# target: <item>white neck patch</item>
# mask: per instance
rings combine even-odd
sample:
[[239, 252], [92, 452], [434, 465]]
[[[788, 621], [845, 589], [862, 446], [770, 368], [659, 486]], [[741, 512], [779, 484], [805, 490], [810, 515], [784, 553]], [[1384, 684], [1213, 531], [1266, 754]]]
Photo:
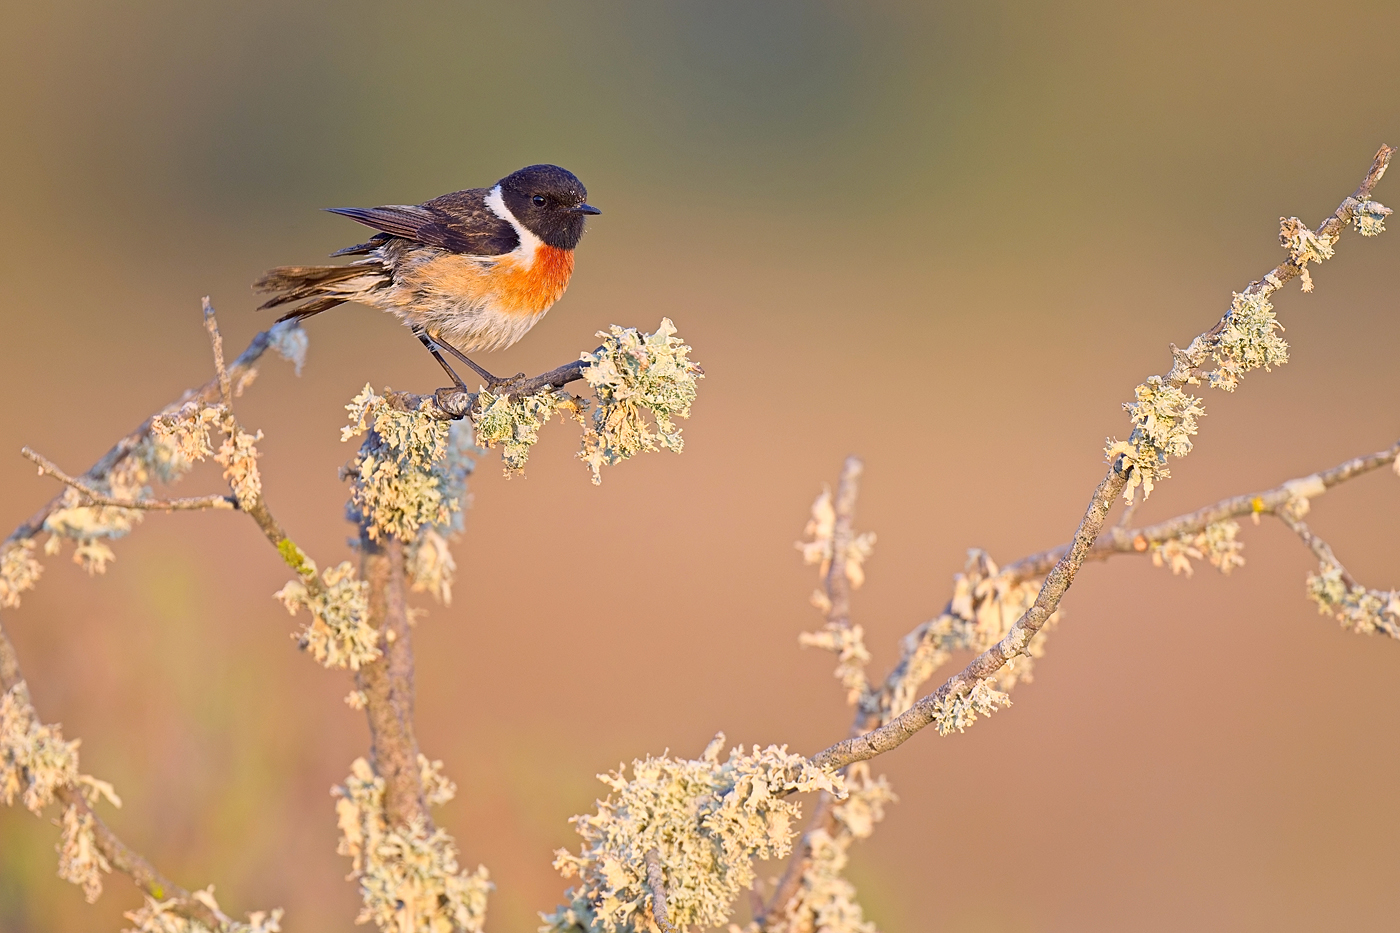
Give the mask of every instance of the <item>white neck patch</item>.
[[505, 204], [500, 183], [493, 187], [484, 200], [486, 205], [495, 215], [511, 223], [521, 243], [513, 253], [527, 266], [532, 265], [537, 251], [543, 241], [520, 223]]

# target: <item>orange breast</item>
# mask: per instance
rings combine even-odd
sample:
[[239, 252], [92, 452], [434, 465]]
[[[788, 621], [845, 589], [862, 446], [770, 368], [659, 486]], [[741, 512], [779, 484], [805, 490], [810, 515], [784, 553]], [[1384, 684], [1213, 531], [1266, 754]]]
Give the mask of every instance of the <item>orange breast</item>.
[[453, 254], [441, 255], [427, 262], [405, 268], [397, 274], [398, 282], [419, 296], [417, 301], [425, 304], [424, 311], [456, 307], [461, 303], [508, 316], [534, 317], [548, 309], [565, 292], [574, 266], [573, 252], [541, 244], [536, 250], [533, 263], [527, 267], [509, 254], [490, 264], [479, 259]]
[[516, 262], [506, 261], [498, 264], [490, 275], [493, 289], [498, 296], [500, 310], [510, 314], [535, 315], [547, 309], [562, 296], [569, 282], [574, 265], [573, 251], [540, 244], [536, 251], [532, 265], [526, 269]]

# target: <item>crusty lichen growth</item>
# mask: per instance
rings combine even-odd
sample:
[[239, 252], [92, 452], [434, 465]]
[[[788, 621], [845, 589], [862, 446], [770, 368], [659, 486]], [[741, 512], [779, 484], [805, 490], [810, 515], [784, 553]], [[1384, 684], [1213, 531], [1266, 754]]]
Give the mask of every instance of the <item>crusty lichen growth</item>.
[[[799, 888], [780, 916], [765, 918], [764, 933], [877, 933], [876, 925], [865, 919], [853, 885], [843, 876], [851, 843], [872, 835], [876, 823], [883, 819], [885, 805], [897, 799], [883, 776], [872, 778], [867, 763], [861, 761], [846, 770], [847, 798], [833, 806], [834, 830], [819, 828], [809, 833], [810, 857], [803, 872]], [[760, 927], [751, 923], [744, 933], [759, 933]]]
[[380, 656], [379, 631], [369, 623], [368, 584], [357, 578], [353, 565], [346, 561], [320, 575], [320, 586], [307, 586], [318, 577], [314, 561], [293, 545], [300, 579], [290, 581], [274, 595], [294, 617], [301, 608], [309, 610], [312, 620], [295, 635], [300, 646], [327, 668], [348, 668], [355, 670]]
[[[478, 933], [483, 929], [488, 894], [492, 887], [484, 866], [469, 874], [458, 869], [456, 844], [443, 829], [430, 830], [420, 821], [390, 829], [383, 805], [384, 783], [364, 758], [358, 758], [344, 784], [333, 788], [341, 837], [338, 852], [353, 859], [350, 879], [358, 881], [364, 906], [356, 922], [374, 922], [383, 931], [397, 933], [449, 933], [456, 930]], [[430, 804], [444, 803], [455, 795], [455, 786], [441, 774], [441, 763], [418, 756], [425, 795]]]
[[65, 741], [58, 726], [45, 725], [39, 721], [31, 704], [26, 684], [21, 681], [0, 697], [0, 800], [11, 806], [17, 798], [33, 813], [38, 814], [52, 802], [56, 789], [74, 785], [78, 780], [78, 740]]
[[17, 608], [21, 601], [21, 594], [33, 588], [42, 574], [43, 566], [34, 556], [36, 541], [27, 538], [0, 545], [0, 608]]
[[577, 855], [560, 849], [554, 865], [565, 876], [579, 879], [568, 893], [569, 903], [544, 918], [542, 933], [626, 933], [657, 930], [649, 908], [650, 890], [646, 874], [645, 854], [657, 848], [664, 871], [667, 916], [677, 929], [724, 924], [739, 890], [751, 887], [755, 879], [753, 860], [781, 857], [790, 851], [798, 805], [786, 796], [795, 791], [826, 790], [844, 798], [843, 779], [812, 768], [805, 759], [774, 746], [747, 752], [737, 746], [723, 763], [718, 759], [726, 741], [721, 733], [697, 760], [651, 757], [633, 762], [631, 779], [619, 771], [599, 777], [612, 791], [593, 814], [572, 819], [584, 843]]
[[448, 522], [441, 524], [427, 525], [421, 528], [418, 536], [410, 546], [406, 554], [407, 567], [413, 591], [430, 593], [437, 602], [447, 606], [451, 601], [451, 589], [457, 566], [450, 550], [450, 544], [464, 529], [464, 513], [472, 500], [466, 484], [475, 466], [475, 456], [485, 452], [474, 444], [471, 422], [463, 420], [452, 423], [441, 464], [443, 479], [442, 495], [448, 504]]
[[342, 442], [361, 434], [368, 434], [347, 472], [352, 477], [350, 505], [370, 540], [380, 541], [392, 536], [406, 543], [413, 542], [424, 525], [446, 525], [457, 503], [448, 497], [445, 458], [450, 429], [448, 424], [418, 411], [403, 411], [388, 404], [367, 385], [346, 407], [352, 417], [349, 425], [342, 430]]
[[1245, 543], [1236, 539], [1239, 529], [1239, 524], [1230, 519], [1210, 524], [1200, 532], [1184, 535], [1151, 545], [1150, 552], [1153, 564], [1158, 567], [1169, 566], [1174, 575], [1184, 572], [1189, 578], [1193, 573], [1191, 559], [1205, 560], [1226, 576], [1233, 570], [1246, 562], [1241, 554]]
[[1310, 293], [1313, 289], [1313, 284], [1308, 267], [1309, 262], [1320, 263], [1334, 256], [1334, 247], [1339, 236], [1320, 236], [1296, 217], [1281, 218], [1280, 217], [1280, 242], [1288, 250], [1291, 261], [1298, 267], [1302, 291]]
[[1352, 220], [1355, 227], [1362, 236], [1375, 236], [1384, 231], [1384, 219], [1392, 213], [1391, 209], [1373, 200], [1367, 200], [1356, 204], [1353, 210]]
[[219, 922], [218, 931], [211, 930], [206, 924], [181, 915], [181, 905], [176, 899], [162, 900], [147, 895], [141, 908], [123, 914], [134, 926], [126, 929], [122, 933], [280, 933], [283, 911], [280, 907], [269, 911], [258, 911], [250, 913], [246, 922], [234, 921], [223, 913], [213, 895], [213, 885], [193, 893], [192, 897], [210, 909]]
[[1130, 468], [1123, 492], [1124, 498], [1132, 503], [1136, 488], [1142, 487], [1144, 500], [1150, 495], [1157, 481], [1170, 477], [1166, 464], [1168, 457], [1185, 457], [1192, 448], [1191, 437], [1198, 432], [1197, 418], [1205, 414], [1199, 399], [1186, 393], [1157, 376], [1153, 376], [1135, 389], [1136, 402], [1124, 403], [1124, 409], [1129, 412], [1134, 427], [1128, 441], [1111, 440], [1105, 452], [1110, 462], [1121, 456]]
[[1320, 613], [1333, 616], [1347, 629], [1358, 634], [1385, 634], [1393, 638], [1400, 638], [1400, 591], [1380, 591], [1346, 583], [1344, 570], [1336, 564], [1323, 563], [1317, 573], [1309, 573], [1306, 583], [1308, 596], [1317, 604]]
[[95, 820], [90, 811], [69, 805], [64, 811], [60, 820], [61, 834], [57, 847], [59, 854], [58, 874], [60, 878], [81, 887], [86, 901], [93, 904], [100, 896], [103, 885], [102, 875], [111, 872], [111, 865], [99, 849], [95, 835]]
[[[613, 465], [642, 452], [664, 448], [680, 453], [684, 447], [680, 428], [674, 424], [672, 418], [688, 418], [703, 370], [688, 358], [691, 348], [675, 336], [676, 330], [669, 318], [663, 318], [656, 332], [648, 334], [615, 325], [597, 335], [604, 341], [597, 351], [580, 355], [589, 365], [583, 370], [583, 378], [596, 392], [598, 403], [591, 416], [591, 430], [585, 433], [583, 448], [579, 455], [589, 467], [594, 485], [601, 483], [600, 467]], [[644, 411], [650, 411], [655, 423], [655, 431], [644, 417]]]
[[1288, 361], [1288, 345], [1278, 332], [1282, 330], [1266, 293], [1260, 291], [1247, 294], [1235, 293], [1224, 325], [1211, 344], [1210, 352], [1218, 365], [1207, 376], [1211, 385], [1228, 392], [1234, 392], [1245, 372], [1262, 367], [1267, 371]]
[[[1018, 620], [1035, 602], [1041, 583], [1040, 578], [1017, 581], [1001, 570], [985, 551], [971, 549], [963, 573], [954, 576], [954, 594], [944, 612], [913, 630], [902, 640], [901, 659], [880, 690], [871, 695], [870, 710], [883, 725], [912, 707], [918, 697], [920, 688], [957, 650], [980, 654], [1002, 640]], [[999, 691], [1009, 691], [1020, 682], [1032, 681], [1034, 661], [1044, 655], [1046, 639], [1061, 618], [1058, 610], [1026, 645], [1023, 655], [1002, 667], [991, 681]]]
[[[0, 800], [11, 806], [16, 799], [37, 816], [54, 801], [59, 788], [77, 788], [90, 807], [104, 798], [117, 808], [122, 805], [111, 784], [78, 772], [78, 740], [64, 740], [59, 726], [41, 723], [30, 701], [26, 683], [21, 681], [0, 697]], [[102, 875], [111, 872], [111, 866], [98, 849], [91, 812], [70, 803], [58, 821], [62, 831], [58, 845], [60, 877], [81, 887], [88, 903], [95, 901], [102, 892]]]
[[[858, 703], [868, 693], [868, 680], [864, 669], [871, 657], [863, 641], [863, 626], [842, 620], [829, 620], [819, 632], [799, 634], [799, 644], [804, 647], [818, 647], [835, 653], [839, 659], [834, 674], [847, 692], [847, 703]], [[810, 518], [803, 531], [808, 540], [795, 543], [806, 564], [819, 564], [819, 578], [825, 581], [835, 556], [835, 533], [836, 515], [830, 488], [826, 486], [813, 504]], [[876, 537], [872, 531], [852, 536], [842, 555], [844, 574], [852, 589], [858, 589], [865, 580], [863, 565], [872, 553]], [[829, 615], [832, 608], [830, 599], [822, 587], [812, 593], [811, 602], [821, 613]]]
[[497, 396], [484, 389], [480, 392], [478, 406], [473, 415], [473, 423], [478, 441], [489, 449], [501, 444], [506, 477], [523, 474], [531, 448], [538, 440], [540, 427], [557, 411], [562, 418], [571, 417], [586, 425], [583, 415], [587, 402], [561, 389], [545, 388], [533, 394], [517, 397], [504, 394]]
[[993, 688], [988, 680], [981, 679], [966, 693], [951, 693], [938, 701], [934, 711], [933, 724], [941, 735], [947, 735], [956, 730], [961, 733], [981, 716], [989, 716], [998, 709], [1007, 707], [1012, 704], [1009, 695]]
[[[834, 557], [834, 536], [836, 516], [830, 487], [825, 487], [813, 504], [809, 520], [803, 531], [809, 540], [797, 542], [795, 547], [802, 552], [804, 564], [819, 564], [818, 576], [825, 579]], [[860, 588], [865, 579], [863, 565], [873, 552], [876, 536], [872, 531], [853, 536], [850, 544], [843, 555], [846, 576], [853, 590]], [[824, 592], [813, 595], [813, 603], [824, 612], [829, 608]]]

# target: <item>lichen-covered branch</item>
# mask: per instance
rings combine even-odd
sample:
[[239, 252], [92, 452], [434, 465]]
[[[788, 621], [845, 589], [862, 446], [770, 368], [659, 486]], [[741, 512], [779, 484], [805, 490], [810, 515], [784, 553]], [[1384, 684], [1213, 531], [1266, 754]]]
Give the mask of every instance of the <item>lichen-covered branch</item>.
[[[294, 324], [283, 324], [257, 335], [236, 361], [203, 387], [189, 390], [122, 439], [80, 477], [72, 477], [27, 447], [24, 454], [68, 487], [0, 542], [0, 608], [18, 608], [22, 594], [36, 585], [41, 575], [36, 536], [48, 532], [44, 553], [54, 554], [65, 539], [76, 543], [74, 558], [91, 572], [101, 572], [114, 555], [103, 541], [127, 534], [147, 510], [233, 509], [237, 497], [214, 496], [185, 499], [155, 499], [146, 485], [155, 479], [172, 484], [208, 452], [209, 413], [240, 393], [255, 379], [262, 356], [270, 347], [300, 366], [305, 354], [305, 337]], [[11, 714], [1, 757], [10, 761], [9, 783], [36, 812], [51, 800], [62, 805], [59, 876], [82, 886], [89, 901], [101, 894], [102, 875], [114, 869], [128, 874], [146, 894], [145, 904], [126, 915], [139, 933], [200, 933], [205, 930], [232, 933], [272, 933], [279, 928], [281, 910], [251, 913], [246, 923], [229, 919], [219, 908], [210, 890], [192, 892], [169, 880], [119, 838], [92, 809], [99, 797], [120, 805], [110, 785], [77, 772], [76, 742], [64, 742], [55, 727], [43, 726], [32, 709], [13, 645], [0, 627], [0, 691]]]
[[[78, 479], [89, 488], [100, 488], [112, 472], [139, 451], [151, 437], [153, 427], [160, 418], [174, 415], [191, 403], [202, 406], [218, 402], [222, 395], [218, 377], [199, 387], [189, 389], [118, 441], [88, 470]], [[268, 349], [273, 349], [300, 367], [305, 355], [305, 336], [293, 322], [288, 322], [256, 334], [248, 346], [226, 371], [233, 396], [239, 396], [256, 378], [262, 358]], [[44, 531], [45, 525], [51, 514], [66, 507], [64, 495], [60, 494], [51, 500], [12, 532], [5, 540], [4, 545], [32, 538]]]
[[21, 449], [21, 454], [39, 466], [40, 475], [49, 475], [79, 492], [83, 499], [83, 505], [95, 505], [123, 509], [133, 509], [153, 511], [186, 511], [212, 509], [236, 509], [239, 503], [231, 496], [216, 495], [167, 499], [155, 499], [149, 498], [133, 499], [112, 497], [94, 488], [82, 480], [69, 476], [47, 458], [26, 446]]
[[[1144, 553], [1165, 542], [1201, 533], [1211, 526], [1239, 517], [1275, 514], [1290, 502], [1309, 500], [1342, 483], [1388, 465], [1394, 465], [1400, 457], [1400, 440], [1389, 448], [1346, 461], [1330, 469], [1287, 481], [1270, 489], [1230, 497], [1195, 511], [1135, 529], [1115, 528], [1099, 536], [1085, 560], [1105, 560], [1118, 554]], [[1062, 546], [1031, 555], [1006, 565], [1001, 572], [1016, 582], [1041, 577], [1063, 557], [1069, 545]]]
[[[1202, 412], [1200, 400], [1184, 393], [1181, 388], [1208, 380], [1222, 389], [1233, 390], [1244, 372], [1282, 362], [1286, 348], [1278, 338], [1268, 297], [1292, 279], [1304, 273], [1308, 262], [1319, 262], [1333, 255], [1331, 248], [1347, 224], [1354, 224], [1364, 236], [1379, 233], [1388, 210], [1370, 200], [1371, 191], [1384, 173], [1395, 150], [1382, 145], [1361, 184], [1309, 237], [1300, 237], [1297, 219], [1285, 219], [1281, 225], [1281, 238], [1290, 258], [1236, 295], [1229, 309], [1216, 324], [1193, 339], [1184, 351], [1172, 346], [1174, 362], [1166, 376], [1152, 376], [1135, 390], [1137, 400], [1124, 406], [1132, 416], [1133, 430], [1127, 441], [1111, 442], [1105, 450], [1111, 466], [1092, 497], [1071, 543], [1048, 571], [1036, 599], [1000, 642], [978, 655], [967, 667], [897, 716], [863, 735], [853, 736], [818, 753], [810, 762], [831, 771], [891, 750], [928, 725], [937, 723], [942, 731], [949, 722], [986, 713], [1000, 704], [988, 681], [1009, 662], [1026, 653], [1029, 643], [1050, 618], [1098, 539], [1115, 497], [1123, 492], [1131, 503], [1135, 487], [1141, 486], [1145, 497], [1166, 474], [1166, 458], [1189, 453], [1196, 419]], [[1210, 374], [1200, 371], [1208, 356], [1218, 364]]]
[[390, 827], [419, 822], [431, 829], [431, 822], [419, 774], [419, 749], [414, 732], [413, 657], [405, 591], [404, 545], [395, 538], [381, 544], [363, 538], [362, 543], [361, 575], [368, 585], [369, 599], [368, 623], [381, 634], [382, 656], [361, 666], [356, 675], [356, 686], [365, 695], [365, 710], [370, 727], [372, 763], [375, 773], [385, 780], [384, 805]]
[[[53, 727], [37, 727], [13, 645], [0, 625], [0, 702], [0, 798], [8, 802], [22, 790], [29, 808], [38, 812], [51, 800], [64, 806], [64, 860], [59, 871], [64, 877], [82, 885], [90, 902], [102, 891], [101, 875], [114, 869], [126, 873], [163, 911], [202, 925], [203, 930], [234, 932], [250, 930], [250, 925], [232, 921], [213, 904], [168, 879], [147, 860], [119, 838], [93, 810], [92, 805], [98, 795], [117, 801], [110, 786], [77, 772], [76, 743], [65, 742]], [[30, 718], [29, 731], [40, 729], [40, 741], [51, 750], [40, 754], [48, 772], [46, 776], [31, 755], [20, 761], [9, 744], [16, 714]], [[276, 930], [281, 910], [250, 918], [268, 933]]]
[[[864, 583], [863, 562], [870, 556], [875, 540], [874, 533], [854, 534], [854, 516], [863, 462], [852, 455], [845, 460], [834, 497], [827, 487], [812, 506], [812, 517], [804, 530], [810, 540], [797, 543], [806, 563], [818, 564], [822, 587], [811, 599], [827, 620], [821, 631], [799, 635], [800, 645], [826, 648], [839, 656], [836, 675], [846, 689], [848, 702], [858, 705], [852, 735], [861, 734], [868, 726], [867, 705], [869, 688], [865, 667], [871, 657], [863, 642], [863, 627], [851, 623], [851, 591]], [[819, 853], [825, 849], [839, 849], [843, 863], [845, 850], [854, 837], [844, 831], [838, 817], [837, 799], [830, 792], [822, 792], [815, 803], [800, 841], [770, 897], [755, 912], [754, 925], [757, 930], [787, 929], [801, 916], [814, 917], [824, 909], [834, 889], [828, 884], [814, 884], [813, 873]], [[851, 904], [856, 930], [863, 922], [850, 890], [842, 889], [842, 897]]]
[[[473, 393], [457, 388], [439, 389], [435, 394], [389, 393], [385, 398], [392, 407], [440, 420], [471, 420], [478, 442], [489, 448], [501, 444], [507, 476], [522, 473], [541, 426], [556, 412], [576, 420], [584, 429], [579, 458], [589, 467], [594, 485], [601, 483], [600, 470], [646, 451], [669, 449], [678, 453], [683, 449], [681, 431], [671, 419], [688, 417], [703, 369], [688, 358], [691, 348], [678, 338], [671, 320], [663, 318], [657, 331], [649, 334], [615, 325], [598, 334], [605, 342], [593, 352], [581, 354], [581, 359], [536, 377], [522, 378]], [[576, 380], [586, 381], [596, 394], [596, 405], [588, 415], [589, 401], [564, 391], [562, 387]]]

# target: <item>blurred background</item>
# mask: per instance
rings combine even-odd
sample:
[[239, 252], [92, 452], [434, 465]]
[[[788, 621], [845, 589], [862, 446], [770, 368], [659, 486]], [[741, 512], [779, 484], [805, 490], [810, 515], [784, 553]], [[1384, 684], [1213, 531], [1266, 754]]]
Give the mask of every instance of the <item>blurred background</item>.
[[[494, 452], [478, 469], [453, 606], [431, 607], [417, 630], [419, 739], [461, 787], [439, 818], [496, 881], [488, 929], [528, 931], [565, 889], [549, 863], [603, 788], [592, 775], [648, 753], [697, 754], [713, 734], [812, 753], [844, 735], [850, 721], [826, 653], [798, 650], [796, 634], [821, 622], [806, 601], [817, 580], [793, 548], [813, 499], [851, 451], [867, 460], [857, 525], [880, 536], [854, 609], [882, 677], [904, 632], [941, 609], [972, 545], [1005, 562], [1067, 539], [1102, 471], [1103, 438], [1128, 432], [1121, 402], [1282, 255], [1275, 236], [1281, 213], [1316, 224], [1356, 185], [1381, 142], [1400, 143], [1400, 74], [1387, 50], [1400, 28], [1400, 6], [1376, 2], [643, 3], [10, 3], [0, 41], [0, 315], [0, 527], [10, 530], [57, 490], [17, 454], [28, 443], [76, 473], [149, 413], [211, 373], [198, 300], [210, 294], [232, 350], [267, 324], [247, 284], [270, 265], [315, 262], [363, 233], [320, 207], [420, 201], [546, 160], [577, 172], [597, 205], [568, 294], [526, 341], [485, 361], [496, 372], [539, 372], [574, 358], [611, 322], [650, 330], [669, 315], [707, 372], [680, 457], [661, 452], [610, 469], [590, 487], [573, 426], [548, 426], [523, 479], [504, 480]], [[1384, 928], [1399, 911], [1400, 645], [1344, 633], [1303, 597], [1310, 556], [1281, 526], [1244, 526], [1248, 565], [1227, 579], [1204, 567], [1189, 581], [1133, 557], [1087, 568], [1064, 603], [1065, 619], [1014, 708], [949, 739], [926, 732], [878, 762], [902, 798], [849, 869], [882, 931], [974, 931]], [[359, 901], [338, 855], [330, 788], [368, 746], [364, 717], [341, 703], [351, 679], [300, 656], [288, 636], [296, 624], [269, 596], [289, 575], [250, 522], [226, 515], [154, 516], [123, 542], [107, 576], [90, 579], [62, 557], [6, 622], [42, 716], [82, 740], [82, 769], [114, 782], [126, 806], [106, 816], [133, 845], [189, 888], [212, 883], [229, 913], [284, 905], [287, 931], [350, 929]], [[1292, 286], [1276, 300], [1294, 359], [1230, 395], [1210, 393], [1197, 448], [1139, 514], [1155, 520], [1389, 446], [1400, 431], [1400, 230], [1371, 241], [1348, 235], [1308, 296]], [[390, 316], [350, 305], [312, 320], [306, 373], [272, 361], [239, 406], [244, 424], [266, 431], [261, 464], [269, 503], [322, 566], [345, 558], [343, 404], [364, 384], [431, 391], [441, 371]], [[0, 931], [116, 930], [139, 897], [119, 875], [94, 907], [55, 875], [55, 828], [17, 808], [0, 811]], [[1400, 586], [1400, 480], [1386, 471], [1328, 493], [1309, 519], [1371, 587]], [[186, 495], [221, 488], [209, 469], [186, 480]], [[1400, 203], [1395, 176], [1376, 195]]]

